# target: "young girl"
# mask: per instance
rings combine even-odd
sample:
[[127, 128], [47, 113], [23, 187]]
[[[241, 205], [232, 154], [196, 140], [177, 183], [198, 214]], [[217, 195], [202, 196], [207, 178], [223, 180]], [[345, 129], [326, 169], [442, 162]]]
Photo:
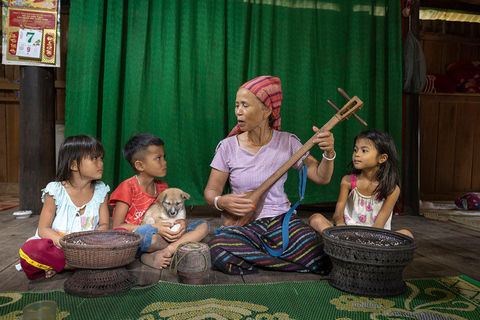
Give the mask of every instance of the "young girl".
[[61, 237], [74, 232], [96, 230], [109, 230], [109, 211], [107, 205], [107, 193], [111, 189], [98, 179], [102, 179], [104, 149], [101, 143], [96, 139], [87, 135], [80, 135], [67, 138], [60, 147], [58, 161], [56, 181], [50, 182], [42, 192], [42, 200], [44, 204], [40, 216], [36, 235], [28, 240], [20, 250], [20, 265], [30, 280], [44, 276], [48, 278], [65, 269], [72, 269], [65, 261], [64, 254], [59, 241]]
[[[393, 139], [388, 133], [374, 129], [362, 132], [355, 137], [352, 161], [350, 165], [352, 169], [352, 174], [344, 176], [341, 181], [340, 190], [335, 212], [333, 216], [333, 223], [317, 212], [309, 218], [309, 225], [320, 234], [325, 228], [334, 226], [347, 225], [371, 226], [390, 230], [393, 209], [400, 193], [399, 183], [400, 179], [398, 167], [398, 157]], [[399, 230], [400, 233], [413, 237], [409, 230]]]

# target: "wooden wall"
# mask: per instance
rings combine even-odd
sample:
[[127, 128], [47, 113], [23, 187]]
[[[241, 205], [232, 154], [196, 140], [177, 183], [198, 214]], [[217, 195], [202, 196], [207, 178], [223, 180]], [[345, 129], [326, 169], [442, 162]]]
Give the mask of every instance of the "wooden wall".
[[456, 22], [440, 20], [419, 20], [419, 31], [425, 33], [434, 33], [444, 35], [449, 35], [465, 37], [472, 38], [476, 38], [480, 37], [480, 23], [474, 23]]
[[[450, 201], [467, 192], [480, 192], [480, 126], [480, 95], [476, 94], [455, 93], [455, 94], [420, 94], [419, 123], [419, 166], [420, 200], [439, 200]], [[480, 30], [478, 26], [467, 27], [457, 24], [456, 27], [443, 28], [444, 32], [450, 30], [450, 34], [435, 32], [420, 32], [420, 42], [424, 51], [426, 62], [427, 74], [446, 74], [448, 64], [468, 59], [474, 61], [480, 61], [480, 39], [476, 30]], [[455, 34], [462, 28], [470, 30], [474, 37]]]
[[480, 192], [480, 125], [480, 95], [472, 94], [421, 94], [419, 115], [420, 147], [420, 200], [437, 200], [450, 201], [467, 192]]
[[0, 69], [0, 182], [19, 182], [19, 176], [19, 103], [18, 92], [11, 89], [19, 90], [19, 85], [13, 82], [19, 80], [19, 67], [1, 64]]
[[[19, 149], [20, 145], [19, 136], [19, 86], [18, 82], [20, 66], [16, 66], [0, 64], [0, 183], [18, 183], [19, 179]], [[60, 46], [61, 61], [60, 67], [55, 70], [56, 103], [55, 107], [56, 122], [60, 124], [64, 123], [65, 119], [65, 95], [66, 63], [67, 47], [69, 12], [69, 5], [61, 6], [61, 16], [60, 21], [61, 25]]]
[[420, 32], [420, 43], [423, 49], [425, 57], [427, 74], [446, 74], [447, 66], [452, 63], [459, 62], [465, 59], [472, 61], [476, 61], [480, 60], [480, 38], [450, 35], [438, 33]]
[[420, 4], [422, 7], [435, 8], [454, 10], [459, 10], [465, 12], [480, 13], [480, 4], [478, 0], [420, 0]]

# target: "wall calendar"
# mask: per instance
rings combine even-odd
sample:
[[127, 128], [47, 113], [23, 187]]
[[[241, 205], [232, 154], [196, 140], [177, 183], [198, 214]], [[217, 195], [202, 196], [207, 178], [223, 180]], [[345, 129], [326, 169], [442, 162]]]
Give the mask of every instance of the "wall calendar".
[[3, 14], [3, 40], [2, 51], [3, 55], [2, 60], [2, 64], [47, 66], [60, 67], [59, 48], [59, 4], [58, 0], [2, 0]]

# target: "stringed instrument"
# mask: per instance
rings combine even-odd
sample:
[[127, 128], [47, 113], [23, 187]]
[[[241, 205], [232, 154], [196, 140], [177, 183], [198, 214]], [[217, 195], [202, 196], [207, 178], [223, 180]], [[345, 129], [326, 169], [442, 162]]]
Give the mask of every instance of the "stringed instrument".
[[[337, 124], [347, 119], [363, 106], [363, 102], [356, 96], [350, 99], [343, 90], [339, 88], [340, 93], [349, 100], [340, 110], [329, 100], [329, 104], [338, 111], [328, 122], [305, 143], [299, 150], [256, 189], [245, 193], [252, 200], [254, 205], [254, 209], [250, 214], [243, 216], [237, 216], [224, 211], [221, 216], [223, 227], [234, 226], [243, 226], [256, 220], [262, 209], [263, 205], [268, 189], [279, 179], [306, 153], [314, 146], [313, 140], [316, 138], [318, 133], [322, 132], [329, 131]], [[367, 124], [362, 120], [365, 126]]]

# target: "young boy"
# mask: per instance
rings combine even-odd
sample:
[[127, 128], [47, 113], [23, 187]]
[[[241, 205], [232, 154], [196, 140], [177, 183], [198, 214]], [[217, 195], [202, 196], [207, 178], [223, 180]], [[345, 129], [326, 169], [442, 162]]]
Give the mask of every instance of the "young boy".
[[169, 229], [174, 225], [168, 222], [160, 222], [152, 225], [148, 224], [142, 225], [143, 217], [146, 211], [151, 204], [158, 202], [157, 196], [169, 187], [165, 182], [155, 179], [155, 177], [165, 177], [167, 170], [167, 163], [165, 159], [164, 142], [153, 134], [137, 134], [126, 143], [123, 149], [123, 155], [137, 173], [136, 175], [122, 182], [110, 196], [109, 204], [114, 206], [113, 217], [113, 229], [121, 228], [142, 234], [143, 239], [138, 254], [144, 264], [157, 269], [165, 268], [170, 264], [172, 256], [181, 243], [189, 241], [200, 241], [209, 233], [209, 225], [202, 219], [187, 225], [185, 220], [178, 220], [173, 224], [180, 224], [180, 228], [176, 232]]

